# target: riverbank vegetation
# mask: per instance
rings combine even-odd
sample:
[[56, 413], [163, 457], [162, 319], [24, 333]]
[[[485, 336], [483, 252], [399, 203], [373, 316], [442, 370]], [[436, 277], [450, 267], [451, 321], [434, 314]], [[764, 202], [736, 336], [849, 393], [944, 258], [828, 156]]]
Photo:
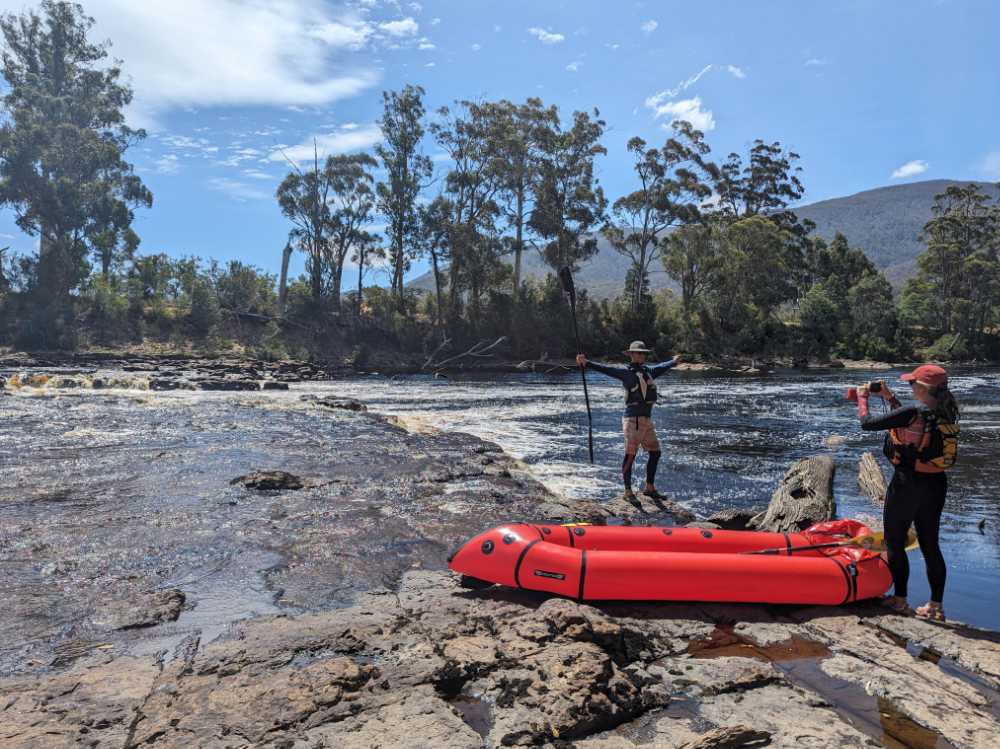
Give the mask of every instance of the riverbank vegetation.
[[[607, 126], [597, 110], [566, 113], [539, 100], [463, 101], [428, 112], [420, 86], [385, 92], [381, 142], [372, 152], [316, 157], [308, 164], [292, 163], [274, 195], [290, 227], [279, 276], [239, 261], [218, 262], [142, 249], [133, 225], [136, 209], [153, 210], [153, 197], [125, 156], [146, 134], [127, 127], [123, 111], [133, 96], [117, 64], [108, 65], [108, 47], [87, 41], [93, 22], [75, 4], [45, 0], [38, 10], [4, 17], [2, 73], [7, 84], [0, 135], [0, 204], [15, 213], [18, 227], [39, 241], [37, 251], [23, 256], [0, 250], [0, 343], [34, 350], [155, 343], [221, 349], [235, 345], [264, 356], [344, 357], [361, 366], [374, 354], [428, 362], [504, 338], [489, 351], [515, 359], [548, 359], [574, 353], [569, 309], [554, 273], [563, 266], [580, 267], [605, 240], [631, 263], [625, 286], [616, 298], [597, 300], [582, 292], [578, 304], [584, 347], [595, 356], [618, 351], [622, 342], [640, 337], [660, 349], [719, 357], [1000, 359], [1000, 203], [975, 185], [950, 187], [937, 197], [916, 275], [896, 291], [866, 255], [839, 234], [830, 242], [814, 236], [792, 207], [806, 192], [798, 155], [778, 142], [756, 140], [748, 152], [716, 159], [702, 132], [679, 120], [660, 144], [632, 137], [624, 153], [609, 153], [601, 143]], [[602, 158], [628, 158], [634, 166], [633, 192], [607, 197], [596, 176]], [[525, 253], [540, 253], [553, 273], [541, 281], [522, 275]], [[420, 291], [404, 281], [415, 265], [429, 266], [434, 288]], [[650, 292], [650, 272], [667, 272], [675, 290]], [[287, 267], [294, 252], [305, 259], [305, 275], [288, 280]], [[373, 284], [377, 272], [388, 276], [388, 287]], [[426, 153], [432, 148], [447, 158], [434, 162]]]

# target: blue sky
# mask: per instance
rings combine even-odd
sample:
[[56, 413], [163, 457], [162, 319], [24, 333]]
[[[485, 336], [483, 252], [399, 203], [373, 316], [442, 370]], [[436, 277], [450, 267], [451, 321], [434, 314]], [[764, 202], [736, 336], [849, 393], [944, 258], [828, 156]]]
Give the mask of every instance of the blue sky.
[[[276, 273], [289, 227], [272, 196], [288, 167], [285, 158], [310, 155], [314, 137], [326, 153], [369, 148], [377, 141], [382, 90], [414, 83], [426, 88], [428, 110], [461, 98], [540, 98], [565, 112], [598, 107], [608, 124], [607, 155], [599, 161], [599, 177], [611, 200], [634, 187], [623, 144], [635, 134], [657, 144], [674, 117], [684, 117], [705, 130], [715, 158], [746, 149], [755, 137], [779, 141], [801, 154], [808, 202], [915, 179], [1000, 179], [1000, 69], [995, 50], [1000, 4], [989, 0], [678, 2], [601, 2], [597, 0], [333, 1], [323, 0], [83, 0], [84, 8], [97, 19], [97, 36], [110, 39], [136, 92], [130, 122], [147, 129], [150, 137], [128, 155], [156, 197], [153, 209], [140, 211], [136, 225], [145, 252], [246, 260]], [[5, 211], [0, 220], [0, 241], [24, 252], [34, 246]], [[30, 3], [0, 0], [0, 11], [18, 11]], [[428, 138], [424, 151], [433, 156], [439, 151]]]

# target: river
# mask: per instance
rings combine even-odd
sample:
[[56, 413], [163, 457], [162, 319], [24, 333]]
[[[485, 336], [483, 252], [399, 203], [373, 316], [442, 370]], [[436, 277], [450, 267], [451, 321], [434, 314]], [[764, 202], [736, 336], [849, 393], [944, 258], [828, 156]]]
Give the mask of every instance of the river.
[[[845, 400], [847, 387], [875, 378], [894, 383], [902, 372], [837, 371], [734, 377], [672, 371], [659, 380], [661, 397], [655, 415], [663, 450], [657, 483], [659, 489], [703, 517], [723, 507], [764, 506], [787, 468], [798, 458], [824, 453], [833, 455], [838, 466], [835, 487], [839, 516], [871, 520], [880, 518], [881, 509], [861, 493], [857, 484], [857, 461], [866, 450], [880, 454], [881, 436], [860, 431], [854, 405]], [[579, 497], [608, 498], [620, 489], [622, 387], [614, 380], [588, 372], [594, 426], [595, 466], [588, 465], [586, 415], [581, 383], [575, 375], [509, 375], [393, 378], [370, 377], [321, 386], [362, 400], [376, 410], [401, 416], [418, 426], [468, 432], [494, 442], [526, 463], [551, 490]], [[950, 474], [951, 484], [942, 527], [942, 546], [950, 570], [944, 606], [950, 617], [1000, 630], [1000, 460], [1000, 370], [957, 370], [951, 385], [963, 408], [960, 460]], [[920, 551], [912, 551], [910, 600], [922, 604], [929, 595]], [[645, 474], [642, 456], [633, 476], [637, 487]], [[906, 396], [908, 388], [901, 382], [896, 392]]]
[[[380, 585], [414, 565], [441, 566], [447, 552], [434, 528], [462, 538], [512, 512], [526, 520], [524, 492], [509, 506], [502, 479], [459, 480], [425, 500], [422, 472], [467, 459], [477, 448], [457, 438], [463, 432], [494, 442], [520, 461], [552, 491], [573, 497], [608, 499], [619, 491], [621, 390], [616, 381], [590, 374], [596, 465], [587, 462], [585, 410], [578, 376], [526, 374], [440, 378], [365, 376], [333, 381], [294, 384], [289, 392], [149, 392], [127, 387], [67, 389], [27, 388], [0, 397], [0, 584], [13, 594], [0, 618], [0, 668], [39, 657], [35, 640], [56, 643], [90, 635], [77, 622], [107, 596], [129, 596], [139, 588], [180, 586], [197, 605], [185, 612], [171, 633], [220, 631], [227, 621], [279, 610], [294, 611], [346, 603], [354, 590]], [[839, 372], [732, 377], [670, 372], [662, 380], [657, 419], [664, 450], [658, 488], [702, 516], [728, 506], [762, 506], [794, 459], [829, 452], [837, 461], [836, 495], [841, 516], [875, 520], [881, 512], [857, 487], [857, 462], [864, 450], [879, 450], [879, 437], [860, 432], [853, 407], [843, 399], [847, 387], [879, 373]], [[1000, 508], [994, 496], [1000, 481], [1000, 370], [957, 372], [953, 387], [965, 410], [959, 463], [954, 470], [941, 539], [950, 571], [945, 603], [949, 617], [1000, 630]], [[230, 487], [228, 479], [258, 467], [282, 468], [317, 480], [321, 489], [256, 499]], [[376, 423], [318, 409], [302, 396], [356, 397], [373, 411], [399, 416], [413, 429], [444, 432], [441, 438], [382, 435]], [[918, 550], [912, 552], [911, 600], [922, 603], [928, 593]], [[142, 375], [123, 375], [121, 384], [140, 385]], [[330, 539], [349, 543], [349, 554]], [[145, 650], [169, 645], [156, 639]], [[635, 482], [644, 475], [641, 457]]]

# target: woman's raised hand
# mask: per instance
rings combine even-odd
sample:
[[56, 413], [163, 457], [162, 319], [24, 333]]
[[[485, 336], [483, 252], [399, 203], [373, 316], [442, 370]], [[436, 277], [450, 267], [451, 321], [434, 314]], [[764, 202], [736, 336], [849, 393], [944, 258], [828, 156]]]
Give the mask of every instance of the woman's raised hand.
[[584, 354], [581, 353], [576, 355], [576, 362], [578, 366], [582, 367], [586, 366], [587, 360]]

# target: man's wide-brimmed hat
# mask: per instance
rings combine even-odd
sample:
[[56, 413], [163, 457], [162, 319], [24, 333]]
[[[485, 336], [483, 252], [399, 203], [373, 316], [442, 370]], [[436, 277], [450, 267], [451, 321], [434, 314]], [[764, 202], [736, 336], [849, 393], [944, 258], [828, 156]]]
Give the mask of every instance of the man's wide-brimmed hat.
[[948, 372], [943, 368], [936, 365], [929, 364], [920, 366], [911, 372], [902, 375], [900, 379], [907, 382], [918, 382], [931, 387], [938, 387], [948, 385]]
[[647, 354], [652, 353], [652, 350], [646, 347], [643, 341], [639, 340], [631, 342], [628, 349], [623, 353], [643, 353]]

